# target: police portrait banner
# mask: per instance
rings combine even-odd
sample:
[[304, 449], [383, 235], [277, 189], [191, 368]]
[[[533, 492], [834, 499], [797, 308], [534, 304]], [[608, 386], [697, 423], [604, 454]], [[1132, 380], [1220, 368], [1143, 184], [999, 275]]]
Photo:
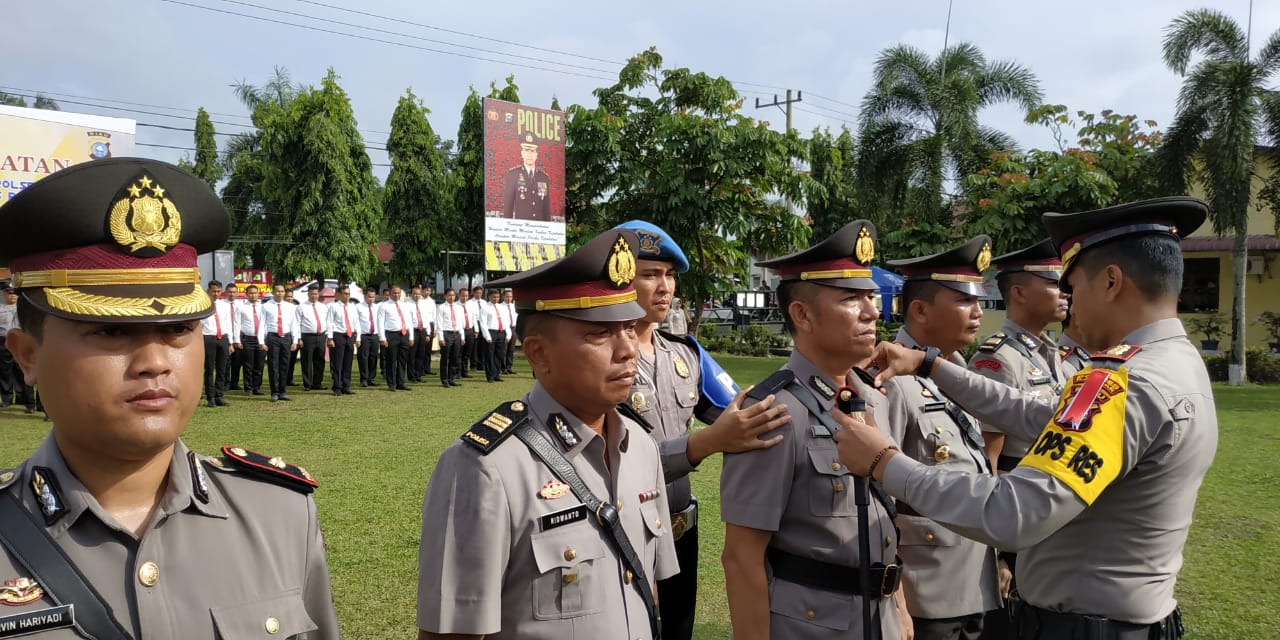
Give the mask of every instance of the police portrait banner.
[[0, 205], [34, 182], [56, 171], [84, 162], [116, 156], [133, 156], [136, 124], [133, 120], [67, 112], [34, 109], [0, 105]]
[[485, 163], [485, 270], [490, 271], [522, 271], [564, 256], [565, 238], [565, 113], [487, 98], [483, 101]]

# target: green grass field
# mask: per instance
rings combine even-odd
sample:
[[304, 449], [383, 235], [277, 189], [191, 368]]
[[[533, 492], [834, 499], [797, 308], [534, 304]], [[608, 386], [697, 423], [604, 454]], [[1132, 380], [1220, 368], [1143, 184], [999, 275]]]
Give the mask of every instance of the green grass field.
[[[344, 637], [363, 639], [415, 638], [415, 598], [421, 499], [436, 458], [464, 429], [499, 402], [519, 397], [532, 383], [526, 367], [516, 364], [524, 373], [493, 385], [466, 379], [463, 387], [447, 390], [436, 384], [417, 385], [411, 393], [388, 393], [384, 388], [360, 389], [354, 397], [335, 397], [326, 392], [291, 391], [294, 403], [269, 403], [265, 396], [249, 398], [234, 391], [227, 396], [233, 407], [222, 409], [199, 408], [184, 440], [196, 450], [211, 453], [225, 443], [283, 456], [307, 467], [322, 484], [315, 494], [327, 539], [336, 600]], [[1280, 588], [1271, 581], [1280, 553], [1280, 473], [1275, 470], [1280, 454], [1280, 388], [1216, 388], [1221, 435], [1218, 455], [1201, 492], [1178, 592], [1194, 640], [1272, 640], [1280, 635], [1273, 612], [1280, 610]], [[707, 460], [692, 480], [706, 514], [702, 517], [698, 638], [717, 639], [730, 636], [719, 555], [724, 533], [718, 518], [719, 457]], [[49, 424], [12, 407], [0, 412], [0, 469], [11, 467], [32, 452], [47, 433]], [[719, 360], [740, 381], [759, 381], [783, 360], [724, 356]], [[1102, 540], [1098, 544], [1121, 544], [1126, 542]]]

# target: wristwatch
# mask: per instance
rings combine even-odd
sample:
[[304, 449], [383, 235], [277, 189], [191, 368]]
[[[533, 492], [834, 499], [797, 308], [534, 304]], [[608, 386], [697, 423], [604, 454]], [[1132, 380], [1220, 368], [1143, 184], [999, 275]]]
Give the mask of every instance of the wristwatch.
[[929, 378], [936, 359], [940, 355], [940, 351], [937, 347], [929, 346], [924, 349], [925, 356], [916, 372], [917, 376]]

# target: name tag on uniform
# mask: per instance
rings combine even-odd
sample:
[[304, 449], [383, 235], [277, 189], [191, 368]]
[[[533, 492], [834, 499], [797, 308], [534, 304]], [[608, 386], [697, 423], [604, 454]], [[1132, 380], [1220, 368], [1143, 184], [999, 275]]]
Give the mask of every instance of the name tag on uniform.
[[541, 516], [539, 520], [541, 531], [546, 531], [587, 519], [588, 512], [585, 505], [580, 505]]
[[73, 605], [69, 604], [52, 608], [25, 612], [7, 616], [0, 617], [0, 638], [13, 638], [55, 629], [74, 627], [74, 618]]
[[1038, 385], [1049, 384], [1054, 380], [1050, 376], [1046, 375], [1040, 375], [1038, 376], [1029, 376], [1028, 379], [1029, 384], [1034, 386]]
[[939, 411], [945, 411], [947, 407], [947, 403], [943, 401], [941, 402], [935, 402], [927, 403], [921, 406], [921, 410], [923, 413], [927, 413]]

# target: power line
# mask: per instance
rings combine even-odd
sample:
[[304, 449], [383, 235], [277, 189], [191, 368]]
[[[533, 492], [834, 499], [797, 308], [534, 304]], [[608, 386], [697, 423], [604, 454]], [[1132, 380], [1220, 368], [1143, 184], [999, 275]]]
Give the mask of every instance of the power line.
[[[140, 146], [162, 148], [177, 150], [192, 151], [198, 151], [198, 148], [189, 146], [171, 145], [156, 143], [151, 143], [135, 142], [135, 146]], [[371, 163], [372, 166], [381, 167], [392, 167], [391, 163]], [[263, 152], [240, 152], [241, 154], [252, 155], [259, 155]]]
[[390, 40], [296, 23], [222, 9], [193, 4], [176, 0], [161, 0], [162, 2], [230, 15], [325, 33], [408, 48], [412, 49], [524, 68], [612, 82], [613, 79], [581, 73], [483, 57], [452, 51], [443, 50]]
[[840, 117], [801, 107], [792, 107], [797, 111], [806, 113], [820, 117], [844, 123], [849, 125], [856, 124], [855, 122], [851, 122]]
[[810, 92], [810, 96], [817, 99], [829, 102], [834, 104], [852, 108], [855, 109], [861, 109], [858, 105], [830, 98]]
[[491, 54], [574, 68], [601, 73], [610, 73], [612, 71], [550, 60], [459, 44], [367, 26], [353, 24], [312, 15], [268, 7], [238, 0], [219, 0], [222, 2], [244, 6], [266, 11], [322, 22], [348, 26], [369, 31], [413, 39], [438, 44], [466, 49]]

